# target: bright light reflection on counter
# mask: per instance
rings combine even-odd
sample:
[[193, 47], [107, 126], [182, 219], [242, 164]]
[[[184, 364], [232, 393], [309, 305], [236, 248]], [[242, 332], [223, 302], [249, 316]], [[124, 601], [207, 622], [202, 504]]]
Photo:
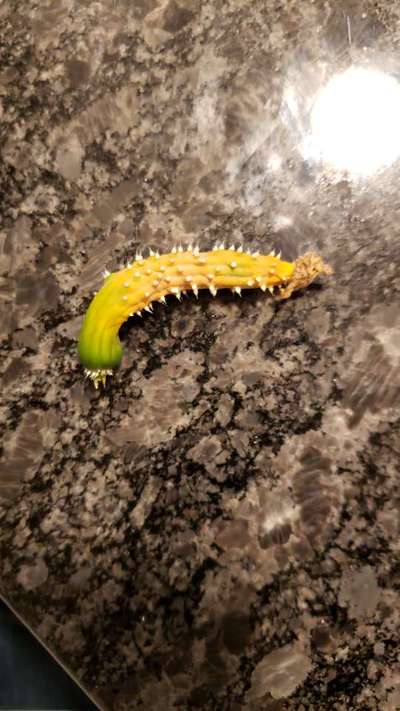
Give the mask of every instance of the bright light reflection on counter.
[[371, 175], [380, 168], [388, 166], [400, 156], [400, 84], [396, 79], [380, 71], [357, 67], [353, 67], [333, 77], [317, 96], [311, 112], [311, 135], [303, 143], [303, 154], [305, 158], [323, 160], [336, 169], [363, 176]]

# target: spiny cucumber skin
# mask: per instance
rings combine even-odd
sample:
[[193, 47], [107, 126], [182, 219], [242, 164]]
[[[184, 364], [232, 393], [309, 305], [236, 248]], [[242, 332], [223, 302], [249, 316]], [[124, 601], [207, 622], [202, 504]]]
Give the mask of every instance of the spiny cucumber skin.
[[192, 290], [197, 295], [199, 289], [208, 288], [214, 296], [219, 288], [230, 288], [240, 295], [241, 289], [255, 288], [268, 289], [272, 292], [274, 287], [280, 287], [282, 299], [286, 290], [289, 296], [294, 289], [306, 286], [319, 273], [332, 273], [317, 255], [305, 255], [303, 261], [309, 257], [314, 260], [311, 271], [307, 262], [307, 276], [302, 275], [301, 284], [294, 284], [294, 275], [297, 263], [283, 261], [273, 253], [266, 255], [253, 254], [232, 249], [217, 248], [210, 252], [188, 251], [177, 251], [163, 255], [154, 254], [146, 259], [138, 257], [134, 263], [119, 271], [107, 276], [103, 285], [92, 301], [86, 313], [79, 336], [78, 351], [80, 362], [85, 368], [86, 375], [91, 378], [96, 388], [121, 363], [122, 349], [117, 332], [126, 319], [143, 309], [151, 311], [151, 301], [164, 301], [166, 295], [173, 294], [180, 298], [182, 292]]

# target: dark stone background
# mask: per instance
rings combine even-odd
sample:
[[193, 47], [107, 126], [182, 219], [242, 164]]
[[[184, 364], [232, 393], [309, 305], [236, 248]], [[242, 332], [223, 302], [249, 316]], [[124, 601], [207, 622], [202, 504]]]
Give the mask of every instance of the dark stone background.
[[[335, 710], [400, 708], [399, 438], [400, 347], [399, 164], [361, 181], [303, 160], [298, 146], [306, 128], [310, 99], [333, 72], [363, 62], [399, 75], [400, 13], [396, 1], [332, 1], [178, 0], [27, 1], [5, 0], [0, 5], [1, 212], [0, 253], [1, 288], [0, 339], [1, 352], [0, 583], [2, 593], [106, 709]], [[256, 290], [239, 300], [229, 292], [155, 305], [154, 315], [132, 319], [122, 330], [125, 353], [122, 367], [104, 392], [95, 392], [83, 379], [75, 348], [81, 319], [105, 268], [114, 269], [145, 246], [167, 251], [175, 244], [196, 241], [205, 249], [224, 239], [265, 252], [276, 246], [287, 260], [314, 248], [334, 267], [336, 276], [281, 304]], [[352, 44], [348, 39], [347, 16], [352, 23]], [[294, 91], [298, 110], [289, 112]]]

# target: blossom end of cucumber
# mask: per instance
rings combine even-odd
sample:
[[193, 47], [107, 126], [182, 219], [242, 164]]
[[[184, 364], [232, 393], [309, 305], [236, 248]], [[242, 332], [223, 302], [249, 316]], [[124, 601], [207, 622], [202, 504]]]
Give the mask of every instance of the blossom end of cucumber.
[[326, 264], [320, 256], [311, 252], [296, 259], [294, 263], [294, 270], [287, 285], [279, 290], [278, 300], [283, 300], [289, 298], [294, 292], [305, 288], [311, 284], [319, 275], [331, 276], [334, 272], [330, 265]]

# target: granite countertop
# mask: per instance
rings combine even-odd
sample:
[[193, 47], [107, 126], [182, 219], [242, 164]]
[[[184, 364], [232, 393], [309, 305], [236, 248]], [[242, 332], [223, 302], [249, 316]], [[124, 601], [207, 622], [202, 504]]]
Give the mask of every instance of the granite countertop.
[[[313, 100], [332, 75], [357, 65], [400, 77], [400, 11], [395, 0], [218, 1], [185, 0], [3, 1], [0, 76], [2, 223], [0, 235], [1, 313], [0, 593], [105, 709], [268, 711], [317, 709], [393, 711], [400, 708], [399, 435], [400, 354], [399, 161], [362, 177], [304, 153]], [[160, 304], [143, 319], [133, 318], [121, 329], [125, 352], [121, 369], [105, 390], [97, 393], [84, 379], [76, 355], [76, 339], [84, 312], [105, 268], [116, 269], [141, 248], [169, 249], [195, 241], [206, 249], [222, 239], [266, 252], [275, 247], [289, 260], [313, 248], [335, 268], [335, 276], [280, 304], [258, 290], [239, 298], [228, 292]]]

